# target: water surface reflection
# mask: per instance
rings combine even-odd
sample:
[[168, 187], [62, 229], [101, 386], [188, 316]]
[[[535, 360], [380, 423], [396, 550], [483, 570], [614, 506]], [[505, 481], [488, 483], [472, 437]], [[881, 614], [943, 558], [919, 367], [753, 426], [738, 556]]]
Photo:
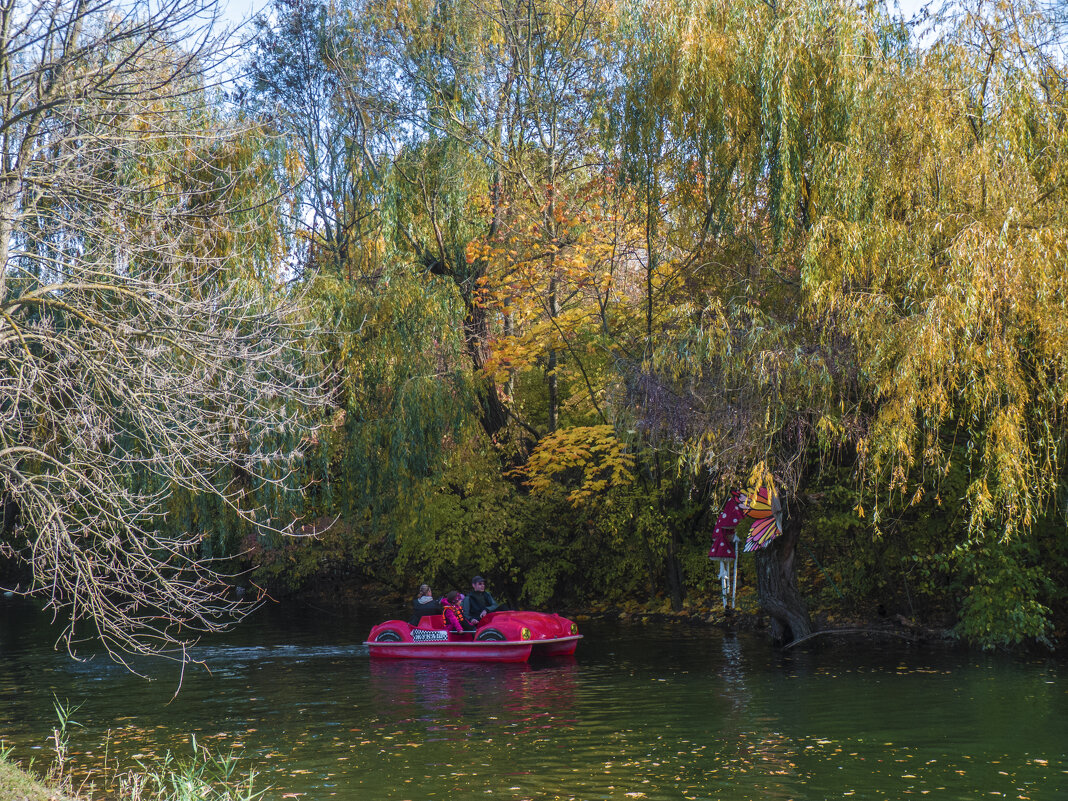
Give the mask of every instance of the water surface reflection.
[[759, 637], [731, 636], [703, 628], [588, 624], [576, 658], [525, 665], [492, 665], [370, 660], [361, 640], [372, 622], [276, 609], [196, 651], [210, 669], [188, 672], [180, 697], [170, 704], [177, 674], [173, 666], [159, 669], [160, 681], [145, 682], [98, 658], [77, 664], [51, 649], [52, 637], [40, 616], [23, 607], [0, 609], [0, 736], [23, 759], [42, 754], [52, 723], [52, 694], [80, 704], [75, 744], [81, 769], [99, 771], [104, 739], [110, 737], [110, 754], [127, 762], [167, 749], [184, 750], [191, 734], [224, 750], [237, 749], [275, 786], [267, 798], [418, 799], [731, 799], [899, 799], [912, 795], [946, 799], [989, 797], [1053, 799], [1068, 797], [1068, 691], [1061, 662], [967, 655], [881, 644], [846, 643], [778, 654]]

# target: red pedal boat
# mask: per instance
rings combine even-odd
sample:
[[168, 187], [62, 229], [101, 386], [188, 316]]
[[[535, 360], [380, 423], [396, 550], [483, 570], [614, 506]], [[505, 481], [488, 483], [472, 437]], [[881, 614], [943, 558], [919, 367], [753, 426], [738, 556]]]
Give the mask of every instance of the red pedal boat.
[[485, 615], [475, 631], [458, 633], [446, 630], [443, 615], [422, 616], [418, 627], [399, 620], [386, 621], [373, 627], [366, 643], [372, 657], [469, 661], [524, 662], [535, 656], [566, 656], [574, 653], [581, 636], [575, 623], [558, 615], [527, 611], [498, 611]]

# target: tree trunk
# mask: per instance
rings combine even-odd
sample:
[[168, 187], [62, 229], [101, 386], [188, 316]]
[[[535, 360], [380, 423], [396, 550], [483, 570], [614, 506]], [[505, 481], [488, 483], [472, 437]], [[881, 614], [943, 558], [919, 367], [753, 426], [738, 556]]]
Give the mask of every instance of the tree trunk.
[[485, 432], [491, 438], [505, 427], [508, 417], [508, 412], [498, 394], [496, 383], [480, 374], [488, 359], [488, 323], [485, 310], [472, 302], [467, 302], [467, 314], [464, 321], [464, 332], [467, 349], [470, 355], [482, 413], [480, 421]]
[[[548, 429], [550, 433], [555, 432], [558, 426], [559, 396], [559, 387], [557, 374], [559, 358], [558, 353], [555, 347], [549, 348], [547, 361], [548, 407]], [[550, 279], [549, 288], [549, 315], [552, 320], [557, 316], [559, 311], [557, 295], [557, 284], [555, 276]], [[552, 257], [550, 257], [550, 274], [555, 269]]]
[[676, 612], [681, 611], [684, 595], [682, 572], [678, 556], [678, 534], [673, 530], [670, 535], [666, 560], [667, 583], [672, 610]]
[[758, 595], [761, 607], [770, 617], [770, 631], [773, 641], [778, 645], [784, 645], [812, 633], [812, 624], [806, 607], [797, 587], [795, 558], [802, 522], [800, 508], [795, 499], [789, 498], [785, 506], [784, 532], [766, 548], [755, 553]]

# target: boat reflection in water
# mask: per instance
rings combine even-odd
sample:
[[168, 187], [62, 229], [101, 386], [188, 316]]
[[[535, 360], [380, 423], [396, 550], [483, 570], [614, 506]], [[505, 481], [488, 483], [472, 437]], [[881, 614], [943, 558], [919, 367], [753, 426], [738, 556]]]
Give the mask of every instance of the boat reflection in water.
[[376, 705], [382, 705], [381, 714], [395, 718], [422, 719], [428, 723], [428, 732], [444, 728], [452, 732], [469, 728], [460, 722], [470, 717], [478, 730], [484, 732], [486, 721], [493, 721], [495, 729], [503, 724], [514, 731], [531, 730], [540, 726], [550, 717], [558, 722], [561, 714], [569, 715], [575, 700], [578, 666], [573, 658], [555, 658], [549, 663], [461, 663], [430, 660], [369, 660], [372, 697]]

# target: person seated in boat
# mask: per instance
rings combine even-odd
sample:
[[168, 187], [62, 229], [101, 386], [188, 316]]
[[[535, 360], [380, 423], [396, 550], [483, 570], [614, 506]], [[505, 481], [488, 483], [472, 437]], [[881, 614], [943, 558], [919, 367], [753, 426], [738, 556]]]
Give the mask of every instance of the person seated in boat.
[[446, 629], [453, 632], [461, 632], [474, 630], [474, 626], [468, 617], [464, 613], [462, 604], [464, 596], [456, 590], [451, 590], [441, 601], [442, 613], [445, 621]]
[[418, 594], [412, 605], [412, 615], [408, 623], [413, 626], [417, 626], [423, 616], [442, 614], [442, 607], [440, 602], [434, 599], [430, 586], [424, 583], [420, 586]]
[[486, 582], [484, 578], [476, 575], [472, 580], [472, 591], [463, 599], [463, 610], [468, 620], [478, 623], [487, 613], [498, 610], [501, 606], [486, 589]]

